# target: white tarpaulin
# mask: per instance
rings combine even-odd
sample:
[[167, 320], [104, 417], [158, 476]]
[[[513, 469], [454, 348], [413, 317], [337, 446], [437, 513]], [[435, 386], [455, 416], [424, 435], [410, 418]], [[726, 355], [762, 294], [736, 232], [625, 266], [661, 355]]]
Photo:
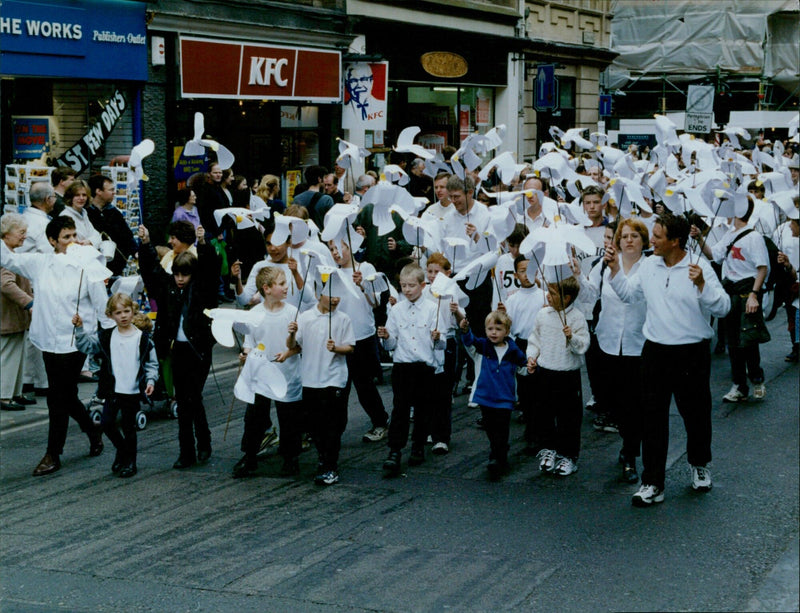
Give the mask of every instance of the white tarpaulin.
[[797, 44], [797, 28], [800, 0], [674, 0], [654, 2], [641, 2], [630, 0], [614, 0], [612, 6], [611, 49], [620, 54], [610, 68], [612, 85], [619, 86], [627, 71], [631, 78], [659, 78], [665, 73], [672, 79], [692, 79], [719, 69], [736, 74], [773, 77], [786, 88], [792, 80], [796, 85], [800, 68]]

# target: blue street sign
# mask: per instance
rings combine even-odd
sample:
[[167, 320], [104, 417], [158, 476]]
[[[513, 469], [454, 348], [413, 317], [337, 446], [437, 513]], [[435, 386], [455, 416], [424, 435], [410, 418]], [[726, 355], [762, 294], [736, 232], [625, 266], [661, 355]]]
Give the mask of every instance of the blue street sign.
[[602, 117], [607, 117], [612, 115], [612, 95], [599, 95], [599, 115]]
[[534, 108], [538, 111], [551, 111], [557, 108], [558, 104], [558, 94], [557, 79], [555, 75], [555, 65], [551, 64], [537, 65], [537, 72], [534, 84]]

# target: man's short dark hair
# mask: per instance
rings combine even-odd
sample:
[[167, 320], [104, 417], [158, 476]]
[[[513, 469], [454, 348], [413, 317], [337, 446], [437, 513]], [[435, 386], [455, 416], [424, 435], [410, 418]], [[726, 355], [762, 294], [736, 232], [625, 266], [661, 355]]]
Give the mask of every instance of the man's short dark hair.
[[76, 171], [70, 167], [66, 166], [59, 166], [52, 171], [51, 176], [51, 182], [54, 187], [59, 185], [63, 181], [70, 177], [76, 177]]
[[665, 230], [667, 239], [671, 240], [678, 239], [680, 248], [684, 249], [689, 236], [690, 226], [685, 216], [668, 213], [658, 217], [655, 223], [660, 224]]
[[110, 178], [103, 175], [99, 175], [95, 174], [89, 178], [88, 183], [90, 190], [90, 198], [95, 198], [97, 190], [102, 190], [107, 182], [114, 183]]
[[328, 169], [322, 166], [309, 166], [304, 173], [305, 182], [310, 186], [315, 186], [322, 182], [325, 176], [329, 173]]
[[168, 227], [168, 235], [174, 237], [181, 242], [190, 245], [194, 245], [196, 238], [196, 233], [194, 225], [190, 222], [185, 220], [178, 220], [170, 223]]
[[176, 256], [173, 261], [172, 270], [173, 275], [176, 274], [192, 275], [195, 270], [197, 262], [197, 257], [192, 253], [188, 251], [184, 251]]
[[517, 223], [512, 231], [506, 239], [507, 243], [515, 245], [520, 245], [529, 233], [527, 226], [523, 224]]
[[584, 199], [587, 195], [594, 195], [598, 196], [602, 199], [605, 194], [604, 189], [594, 185], [590, 185], [581, 191], [581, 196], [580, 200], [582, 204]]
[[56, 241], [59, 239], [60, 234], [63, 229], [77, 229], [74, 221], [70, 216], [59, 215], [51, 220], [46, 227], [45, 232], [47, 238]]

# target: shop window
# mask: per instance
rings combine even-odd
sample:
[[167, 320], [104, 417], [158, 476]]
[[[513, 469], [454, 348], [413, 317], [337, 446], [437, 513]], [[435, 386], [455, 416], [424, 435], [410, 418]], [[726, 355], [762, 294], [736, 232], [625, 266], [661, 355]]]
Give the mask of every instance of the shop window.
[[44, 79], [15, 79], [11, 107], [11, 113], [14, 115], [41, 115], [48, 116], [53, 115], [53, 91], [52, 82]]

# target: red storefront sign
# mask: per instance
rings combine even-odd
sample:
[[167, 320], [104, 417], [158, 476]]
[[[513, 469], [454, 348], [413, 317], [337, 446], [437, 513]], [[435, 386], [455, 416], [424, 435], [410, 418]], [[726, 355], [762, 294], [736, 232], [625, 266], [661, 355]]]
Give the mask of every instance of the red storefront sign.
[[182, 96], [188, 98], [215, 98], [293, 100], [317, 102], [339, 102], [341, 98], [341, 52], [317, 49], [254, 44], [232, 41], [180, 37]]

